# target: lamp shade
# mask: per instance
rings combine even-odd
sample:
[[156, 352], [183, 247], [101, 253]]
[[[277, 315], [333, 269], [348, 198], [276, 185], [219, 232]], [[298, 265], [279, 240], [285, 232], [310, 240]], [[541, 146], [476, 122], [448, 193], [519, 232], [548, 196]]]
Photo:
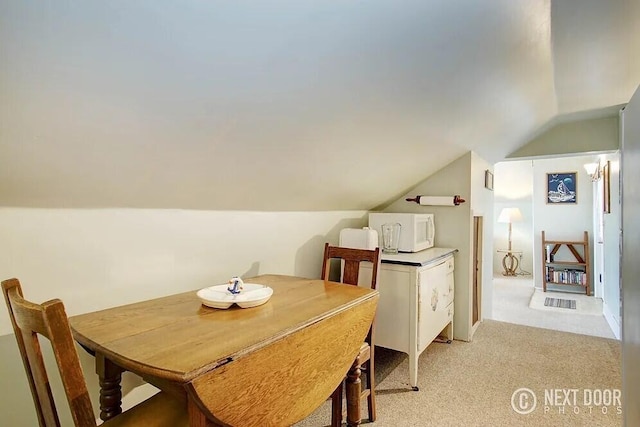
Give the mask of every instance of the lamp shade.
[[498, 218], [498, 222], [503, 223], [510, 223], [522, 221], [522, 215], [519, 208], [503, 208]]

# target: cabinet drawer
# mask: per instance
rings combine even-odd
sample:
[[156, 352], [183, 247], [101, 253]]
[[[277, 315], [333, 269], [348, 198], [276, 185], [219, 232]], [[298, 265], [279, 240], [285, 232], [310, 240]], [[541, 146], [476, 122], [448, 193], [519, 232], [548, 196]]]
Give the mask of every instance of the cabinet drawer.
[[443, 330], [447, 325], [453, 321], [454, 309], [454, 305], [452, 301], [448, 306], [441, 305], [436, 309], [432, 311], [432, 307], [425, 307], [424, 311], [420, 313], [418, 337], [417, 344], [417, 350], [420, 352], [424, 350]]
[[455, 258], [451, 257], [446, 261], [447, 269], [447, 273], [452, 273], [454, 270], [454, 259]]
[[418, 274], [419, 291], [421, 303], [429, 306], [429, 310], [434, 311], [442, 311], [454, 300], [454, 288], [453, 257], [449, 257], [437, 265], [422, 269]]
[[430, 266], [419, 271], [418, 276], [418, 285], [428, 285], [432, 283], [442, 282], [449, 272], [453, 272], [453, 256], [433, 266]]
[[435, 286], [426, 287], [426, 286], [421, 287], [420, 292], [420, 302], [425, 304], [421, 305], [421, 309], [425, 309], [429, 311], [434, 311], [443, 312], [447, 310], [449, 306], [453, 303], [454, 297], [453, 278], [453, 274], [449, 274], [445, 280]]

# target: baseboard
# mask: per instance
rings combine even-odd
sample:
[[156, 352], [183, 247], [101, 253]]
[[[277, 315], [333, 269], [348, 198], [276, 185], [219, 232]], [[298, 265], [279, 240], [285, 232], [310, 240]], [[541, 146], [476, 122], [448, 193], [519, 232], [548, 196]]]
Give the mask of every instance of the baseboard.
[[606, 302], [603, 302], [603, 314], [613, 333], [615, 337], [619, 340], [621, 339], [620, 326], [613, 315], [613, 314]]

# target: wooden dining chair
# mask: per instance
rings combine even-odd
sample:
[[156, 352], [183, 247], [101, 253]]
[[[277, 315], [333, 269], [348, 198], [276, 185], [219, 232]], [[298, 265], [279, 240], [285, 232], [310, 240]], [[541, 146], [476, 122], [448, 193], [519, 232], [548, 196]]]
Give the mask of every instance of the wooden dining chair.
[[[374, 345], [373, 341], [374, 321], [363, 344], [347, 375], [346, 379], [341, 382], [332, 395], [332, 410], [331, 423], [332, 427], [336, 427], [342, 425], [343, 411], [343, 390], [346, 389], [347, 412], [347, 426], [360, 425], [360, 404], [362, 398], [367, 397], [369, 422], [375, 421], [376, 417], [374, 362]], [[327, 243], [325, 247], [321, 279], [328, 280], [332, 259], [339, 259], [343, 261], [343, 267], [341, 279], [342, 283], [358, 286], [360, 262], [371, 262], [373, 265], [370, 285], [371, 289], [376, 289], [377, 274], [380, 261], [380, 251], [378, 247], [374, 250], [356, 249], [331, 246]], [[365, 374], [366, 388], [362, 390], [360, 376], [363, 370]]]
[[[75, 427], [97, 426], [96, 421], [73, 337], [63, 303], [58, 298], [38, 305], [24, 299], [19, 279], [14, 278], [2, 281], [2, 288], [35, 405], [40, 427], [60, 427], [60, 422], [39, 342], [38, 336], [42, 336], [50, 341]], [[175, 427], [188, 425], [187, 409], [186, 402], [177, 400], [161, 392], [100, 425], [107, 427], [131, 426], [160, 427]]]

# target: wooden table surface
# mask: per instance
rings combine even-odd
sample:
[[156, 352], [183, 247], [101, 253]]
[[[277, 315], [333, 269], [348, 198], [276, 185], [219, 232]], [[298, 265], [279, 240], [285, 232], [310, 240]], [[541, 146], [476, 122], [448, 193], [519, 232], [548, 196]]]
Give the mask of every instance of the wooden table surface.
[[134, 372], [164, 390], [188, 398], [191, 425], [291, 425], [308, 415], [328, 397], [344, 376], [354, 359], [373, 319], [378, 300], [378, 293], [368, 289], [325, 281], [275, 275], [265, 275], [244, 280], [269, 286], [275, 290], [270, 300], [262, 306], [244, 309], [234, 306], [224, 311], [203, 306], [194, 291], [188, 292], [72, 317], [70, 321], [75, 340], [95, 354], [102, 387], [103, 419], [119, 413], [109, 405], [119, 404], [119, 396], [113, 396], [114, 381], [118, 381], [122, 369]]

